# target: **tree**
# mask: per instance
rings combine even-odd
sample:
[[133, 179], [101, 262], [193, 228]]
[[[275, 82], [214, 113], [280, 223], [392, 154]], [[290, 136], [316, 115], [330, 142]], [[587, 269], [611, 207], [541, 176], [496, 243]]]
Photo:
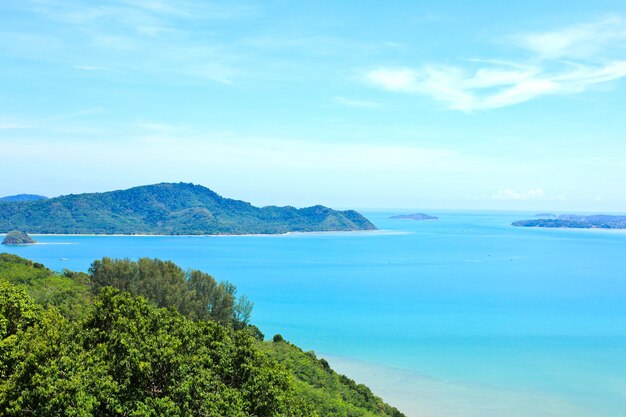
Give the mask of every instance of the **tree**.
[[[70, 322], [51, 309], [38, 321], [21, 330], [11, 354], [21, 366], [7, 367], [0, 382], [0, 407], [7, 416], [22, 415], [36, 409], [39, 415], [115, 416], [140, 415], [199, 415], [213, 417], [247, 417], [310, 416], [307, 407], [295, 398], [289, 375], [284, 368], [258, 351], [252, 338], [246, 331], [235, 331], [212, 321], [192, 321], [173, 310], [157, 308], [145, 300], [106, 286], [94, 300], [93, 307], [84, 319]], [[29, 300], [18, 292], [19, 305], [28, 305]], [[21, 322], [18, 315], [11, 315], [19, 318], [6, 320], [14, 325]], [[31, 311], [25, 307], [19, 311]]]

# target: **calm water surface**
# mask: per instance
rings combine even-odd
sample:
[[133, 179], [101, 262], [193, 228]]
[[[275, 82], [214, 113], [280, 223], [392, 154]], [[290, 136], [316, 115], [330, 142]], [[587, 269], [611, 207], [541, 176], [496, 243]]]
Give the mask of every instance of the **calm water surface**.
[[[384, 232], [221, 237], [119, 237], [39, 236], [40, 246], [3, 248], [56, 269], [86, 270], [92, 261], [103, 256], [136, 258], [146, 256], [172, 260], [185, 268], [205, 269], [219, 279], [231, 281], [255, 302], [253, 321], [270, 337], [277, 332], [305, 349], [395, 368], [453, 384], [484, 388], [494, 387], [530, 400], [539, 395], [557, 404], [528, 416], [624, 417], [626, 408], [626, 233], [613, 231], [529, 229], [510, 227], [510, 222], [530, 215], [517, 213], [433, 212], [441, 220], [426, 222], [388, 219], [391, 212], [365, 213]], [[496, 416], [478, 395], [468, 395], [463, 407], [438, 408], [428, 411], [433, 416]], [[406, 380], [404, 390], [413, 382]]]

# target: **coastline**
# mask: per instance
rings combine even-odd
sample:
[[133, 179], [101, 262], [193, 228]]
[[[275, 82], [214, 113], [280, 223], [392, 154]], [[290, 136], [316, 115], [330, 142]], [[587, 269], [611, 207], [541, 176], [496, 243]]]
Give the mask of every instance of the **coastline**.
[[622, 233], [626, 233], [626, 228], [612, 228], [590, 227], [584, 227], [579, 228], [571, 227], [556, 227], [534, 226], [517, 226], [511, 224], [510, 227], [518, 229], [543, 230], [569, 231], [581, 232], [602, 233], [614, 233], [618, 234]]
[[[301, 232], [295, 232], [256, 234], [94, 234], [85, 233], [77, 234], [53, 234], [31, 233], [30, 236], [45, 237], [98, 237], [195, 237], [199, 238], [222, 237], [278, 237], [307, 235], [360, 235], [365, 234], [370, 235], [387, 235], [406, 234], [411, 232], [391, 230], [354, 230], [352, 231], [323, 231]], [[0, 236], [5, 235], [0, 233]]]

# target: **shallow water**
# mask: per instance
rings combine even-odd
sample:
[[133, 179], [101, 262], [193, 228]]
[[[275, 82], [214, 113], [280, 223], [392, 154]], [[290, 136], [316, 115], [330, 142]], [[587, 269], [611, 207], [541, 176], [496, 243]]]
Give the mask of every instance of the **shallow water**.
[[613, 231], [513, 228], [509, 222], [528, 217], [529, 213], [427, 212], [441, 217], [436, 221], [390, 220], [389, 216], [403, 211], [365, 213], [384, 232], [300, 234], [282, 236], [150, 237], [38, 236], [41, 245], [2, 248], [58, 269], [86, 270], [92, 261], [103, 256], [136, 258], [146, 256], [173, 260], [185, 268], [201, 268], [221, 280], [229, 280], [255, 302], [253, 321], [270, 337], [277, 332], [302, 347], [328, 355], [339, 370], [363, 370], [358, 378], [415, 416], [518, 416], [623, 417], [626, 404], [626, 233]]

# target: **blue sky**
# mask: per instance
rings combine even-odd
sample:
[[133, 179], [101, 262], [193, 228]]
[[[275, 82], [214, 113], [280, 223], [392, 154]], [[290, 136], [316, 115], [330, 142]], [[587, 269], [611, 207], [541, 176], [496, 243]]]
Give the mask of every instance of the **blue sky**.
[[5, 3], [0, 18], [0, 157], [0, 195], [28, 192], [49, 195], [108, 190], [164, 181], [188, 181], [203, 184], [222, 194], [259, 204], [324, 205], [339, 207], [471, 208], [476, 209], [545, 209], [567, 211], [626, 212], [626, 1], [487, 2], [359, 1], [332, 2], [151, 0], [83, 1], [25, 0]]

